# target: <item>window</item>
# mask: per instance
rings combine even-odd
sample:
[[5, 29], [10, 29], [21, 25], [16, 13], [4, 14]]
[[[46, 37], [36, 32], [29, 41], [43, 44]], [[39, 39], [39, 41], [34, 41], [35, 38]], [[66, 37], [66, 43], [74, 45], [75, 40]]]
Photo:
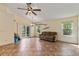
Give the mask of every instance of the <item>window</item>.
[[40, 26], [38, 26], [37, 31], [39, 34], [40, 32]]
[[63, 22], [62, 26], [63, 30], [63, 35], [72, 35], [72, 29], [73, 29], [72, 25], [72, 21], [65, 21], [67, 22]]

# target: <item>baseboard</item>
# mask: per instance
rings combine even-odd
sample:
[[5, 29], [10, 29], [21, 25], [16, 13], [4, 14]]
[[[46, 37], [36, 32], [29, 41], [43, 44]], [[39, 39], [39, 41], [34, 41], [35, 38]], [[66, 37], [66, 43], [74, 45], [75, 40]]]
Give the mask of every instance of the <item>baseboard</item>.
[[79, 45], [77, 43], [67, 42], [59, 40], [55, 40], [58, 42], [66, 43], [71, 44]]
[[5, 46], [7, 46], [15, 43], [9, 43], [7, 44], [0, 45], [0, 47]]

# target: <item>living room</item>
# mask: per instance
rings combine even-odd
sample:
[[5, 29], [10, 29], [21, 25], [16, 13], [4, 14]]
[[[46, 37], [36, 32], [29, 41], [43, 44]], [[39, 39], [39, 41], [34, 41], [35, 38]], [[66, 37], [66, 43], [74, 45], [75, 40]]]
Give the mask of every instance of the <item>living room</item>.
[[[1, 36], [0, 39], [0, 51], [1, 49], [0, 54], [2, 56], [6, 55], [13, 56], [28, 56], [26, 55], [31, 56], [29, 55], [34, 56], [32, 55], [37, 56], [46, 56], [44, 55], [49, 56], [60, 56], [65, 55], [63, 56], [79, 55], [78, 49], [79, 39], [79, 35], [78, 37], [79, 31], [79, 14], [78, 16], [79, 12], [79, 5], [78, 3], [74, 4], [75, 3], [71, 4], [69, 3], [63, 4], [59, 3], [53, 4], [55, 3], [1, 3], [0, 6], [0, 36]], [[20, 41], [17, 40], [17, 34], [20, 38]], [[55, 42], [50, 42], [50, 41], [54, 41]], [[44, 35], [41, 34], [44, 33]], [[9, 52], [13, 51], [12, 52], [12, 53]], [[30, 8], [29, 6], [30, 4]], [[27, 9], [24, 9], [25, 8]], [[41, 40], [42, 39], [44, 40]], [[48, 49], [49, 48], [51, 49]]]

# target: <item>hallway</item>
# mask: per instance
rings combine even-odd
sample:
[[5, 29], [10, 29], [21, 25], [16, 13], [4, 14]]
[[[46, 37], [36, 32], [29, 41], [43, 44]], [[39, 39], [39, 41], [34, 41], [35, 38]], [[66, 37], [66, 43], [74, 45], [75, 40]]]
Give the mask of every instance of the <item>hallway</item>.
[[3, 56], [8, 56], [6, 55], [11, 56], [77, 56], [78, 55], [79, 57], [79, 49], [77, 45], [65, 43], [59, 42], [51, 42], [40, 40], [38, 39], [40, 38], [28, 38], [26, 39], [22, 39], [19, 43], [15, 44], [11, 44], [3, 46], [0, 46], [0, 55]]

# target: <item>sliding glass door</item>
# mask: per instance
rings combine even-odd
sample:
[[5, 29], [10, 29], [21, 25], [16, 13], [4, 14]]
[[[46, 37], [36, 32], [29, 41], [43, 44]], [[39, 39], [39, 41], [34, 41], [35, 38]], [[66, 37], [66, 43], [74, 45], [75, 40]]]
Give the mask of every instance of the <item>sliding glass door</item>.
[[27, 28], [26, 32], [28, 33], [26, 33], [29, 38], [30, 34], [30, 27], [29, 26], [25, 27]]
[[30, 36], [30, 27], [26, 25], [19, 24], [18, 27], [18, 34], [19, 34], [21, 38], [25, 38]]

